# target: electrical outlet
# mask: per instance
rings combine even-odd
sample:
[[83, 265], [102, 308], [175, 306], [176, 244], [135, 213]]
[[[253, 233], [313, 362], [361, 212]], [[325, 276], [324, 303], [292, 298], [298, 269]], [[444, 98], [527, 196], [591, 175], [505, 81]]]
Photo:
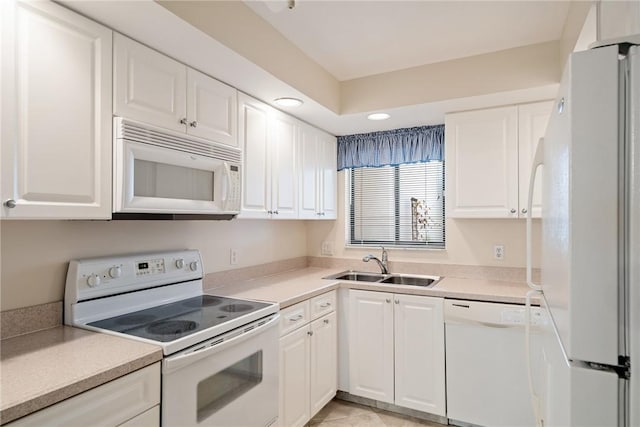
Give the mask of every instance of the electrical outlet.
[[232, 249], [234, 248], [230, 249], [230, 264], [233, 265], [237, 265], [238, 261], [238, 253], [237, 249]]
[[333, 242], [331, 241], [324, 241], [323, 243], [322, 241], [321, 251], [321, 255], [330, 256], [334, 254], [333, 246]]
[[499, 260], [503, 260], [505, 255], [505, 250], [504, 245], [494, 245], [493, 250], [494, 248], [494, 258]]

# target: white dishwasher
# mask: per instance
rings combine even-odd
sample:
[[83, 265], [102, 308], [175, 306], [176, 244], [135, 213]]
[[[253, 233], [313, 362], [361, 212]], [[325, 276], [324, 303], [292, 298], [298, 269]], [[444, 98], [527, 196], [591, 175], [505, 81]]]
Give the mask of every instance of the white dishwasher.
[[[525, 307], [521, 305], [506, 304], [459, 300], [445, 300], [446, 367], [447, 399], [447, 416], [453, 424], [466, 425], [521, 427], [519, 426], [536, 426], [529, 392], [526, 360], [525, 355]], [[533, 307], [532, 312], [532, 324], [538, 324], [543, 321], [539, 307]]]

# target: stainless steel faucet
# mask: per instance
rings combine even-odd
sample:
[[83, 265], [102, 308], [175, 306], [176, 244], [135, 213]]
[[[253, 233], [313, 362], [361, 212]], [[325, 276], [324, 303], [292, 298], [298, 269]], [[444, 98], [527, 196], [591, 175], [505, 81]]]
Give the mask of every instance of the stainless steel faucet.
[[363, 262], [367, 262], [371, 260], [375, 260], [378, 264], [381, 270], [382, 275], [383, 274], [388, 274], [388, 256], [387, 252], [383, 246], [382, 249], [382, 254], [381, 256], [382, 260], [379, 259], [371, 254], [367, 255], [362, 258]]

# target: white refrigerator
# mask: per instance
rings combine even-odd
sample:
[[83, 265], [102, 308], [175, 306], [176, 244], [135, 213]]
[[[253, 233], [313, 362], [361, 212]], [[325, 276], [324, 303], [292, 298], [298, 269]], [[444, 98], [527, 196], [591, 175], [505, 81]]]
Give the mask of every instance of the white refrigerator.
[[544, 328], [527, 334], [527, 353], [531, 396], [538, 426], [640, 426], [640, 89], [640, 47], [623, 44], [596, 48], [572, 54], [564, 72], [555, 106], [544, 139], [540, 141], [531, 179], [536, 180], [536, 171], [542, 170], [543, 192], [541, 267], [540, 283], [531, 282], [531, 219], [527, 218], [527, 273], [530, 286], [535, 289], [549, 320]]

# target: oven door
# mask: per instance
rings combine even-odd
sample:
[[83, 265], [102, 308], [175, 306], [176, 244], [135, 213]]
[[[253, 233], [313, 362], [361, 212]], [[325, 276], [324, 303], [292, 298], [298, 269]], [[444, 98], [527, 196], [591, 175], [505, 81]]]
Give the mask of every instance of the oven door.
[[227, 199], [231, 193], [230, 166], [222, 160], [134, 141], [118, 138], [114, 172], [114, 212], [148, 213], [203, 214], [218, 214], [225, 213], [228, 206]]
[[258, 321], [164, 359], [162, 377], [162, 426], [268, 426], [276, 424], [278, 413], [278, 329], [279, 315], [275, 314], [269, 318]]

